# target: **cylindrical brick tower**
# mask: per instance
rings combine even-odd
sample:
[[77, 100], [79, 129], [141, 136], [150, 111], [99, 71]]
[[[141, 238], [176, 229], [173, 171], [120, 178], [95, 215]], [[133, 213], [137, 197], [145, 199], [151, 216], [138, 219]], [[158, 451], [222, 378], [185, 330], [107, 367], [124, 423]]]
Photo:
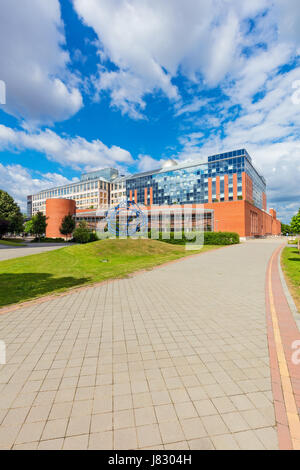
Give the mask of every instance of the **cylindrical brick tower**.
[[70, 214], [75, 216], [76, 210], [76, 201], [74, 200], [60, 198], [62, 199], [46, 199], [46, 212], [47, 222], [46, 233], [46, 237], [53, 238], [61, 237], [64, 238], [66, 237], [60, 233], [60, 228], [62, 221], [65, 216]]

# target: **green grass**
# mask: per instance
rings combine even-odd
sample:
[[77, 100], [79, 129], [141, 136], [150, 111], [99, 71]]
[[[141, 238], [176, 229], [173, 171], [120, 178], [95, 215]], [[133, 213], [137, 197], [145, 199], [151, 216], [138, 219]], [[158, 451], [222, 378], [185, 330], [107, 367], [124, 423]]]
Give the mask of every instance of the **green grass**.
[[299, 312], [300, 312], [300, 255], [296, 247], [285, 247], [282, 253], [281, 262], [284, 273], [289, 287]]
[[175, 246], [153, 240], [136, 240], [132, 239], [124, 240], [104, 240], [82, 245], [75, 245], [53, 251], [7, 260], [0, 262], [0, 306], [16, 303], [87, 284], [91, 284], [108, 279], [123, 277], [129, 274], [142, 269], [148, 269], [160, 264], [196, 253], [208, 251], [218, 247], [210, 246], [204, 246], [201, 251], [186, 251], [183, 246]]
[[23, 241], [10, 241], [1, 239], [0, 242], [1, 245], [14, 246], [26, 246], [21, 242]]

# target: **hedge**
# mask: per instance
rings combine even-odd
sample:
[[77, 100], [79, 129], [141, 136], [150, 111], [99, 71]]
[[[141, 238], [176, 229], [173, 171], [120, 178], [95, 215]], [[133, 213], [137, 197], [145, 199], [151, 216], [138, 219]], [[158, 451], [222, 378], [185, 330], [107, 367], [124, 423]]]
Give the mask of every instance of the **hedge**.
[[204, 235], [204, 244], [207, 245], [227, 245], [236, 244], [240, 243], [239, 235], [237, 233], [233, 232], [205, 232]]
[[61, 237], [55, 238], [42, 237], [40, 238], [36, 238], [31, 241], [31, 243], [64, 243], [65, 241], [65, 239]]
[[[234, 232], [204, 232], [204, 245], [229, 245], [236, 244], [240, 243], [239, 235]], [[166, 240], [162, 238], [162, 234], [160, 231], [159, 236], [159, 240], [172, 244], [183, 245], [192, 241], [190, 237], [186, 238], [184, 233], [182, 233], [182, 237], [179, 239], [175, 239], [172, 231], [170, 234], [170, 239], [166, 239]], [[148, 237], [151, 238], [151, 232]]]

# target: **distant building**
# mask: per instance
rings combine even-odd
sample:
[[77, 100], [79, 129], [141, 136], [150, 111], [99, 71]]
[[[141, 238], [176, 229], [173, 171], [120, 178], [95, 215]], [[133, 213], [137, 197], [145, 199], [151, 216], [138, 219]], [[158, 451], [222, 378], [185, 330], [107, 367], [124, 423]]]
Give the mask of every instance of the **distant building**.
[[56, 198], [72, 199], [76, 201], [76, 205], [77, 209], [89, 209], [107, 208], [109, 204], [111, 184], [113, 180], [117, 180], [119, 176], [118, 170], [111, 168], [107, 168], [87, 173], [81, 175], [80, 181], [62, 186], [51, 188], [52, 189], [43, 190], [36, 194], [27, 197], [27, 208], [28, 216], [30, 217], [40, 211], [46, 214], [46, 200]]

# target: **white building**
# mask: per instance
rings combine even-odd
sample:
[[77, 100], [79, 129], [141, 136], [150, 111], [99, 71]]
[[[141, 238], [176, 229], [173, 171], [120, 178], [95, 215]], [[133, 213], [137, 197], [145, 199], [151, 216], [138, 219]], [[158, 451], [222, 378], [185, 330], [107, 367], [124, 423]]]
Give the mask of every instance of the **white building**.
[[80, 181], [73, 183], [41, 191], [38, 193], [27, 197], [27, 213], [30, 218], [38, 212], [46, 213], [46, 199], [57, 198], [75, 199], [77, 209], [91, 209], [108, 208], [110, 204], [115, 205], [122, 197], [126, 198], [126, 186], [125, 177], [119, 177], [119, 171], [113, 168], [108, 168], [87, 173], [81, 175]]

